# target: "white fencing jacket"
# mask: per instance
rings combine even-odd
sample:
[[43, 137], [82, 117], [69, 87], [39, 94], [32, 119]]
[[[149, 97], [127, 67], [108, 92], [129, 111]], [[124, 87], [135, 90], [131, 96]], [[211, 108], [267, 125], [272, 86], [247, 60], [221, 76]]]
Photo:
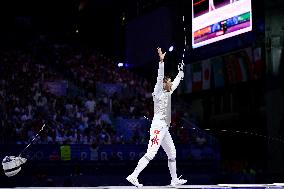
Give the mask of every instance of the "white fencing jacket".
[[173, 92], [178, 86], [184, 75], [183, 71], [180, 70], [178, 74], [172, 83], [172, 90], [169, 92], [165, 91], [163, 88], [164, 68], [164, 62], [159, 62], [159, 66], [158, 73], [157, 82], [154, 88], [154, 92], [152, 93], [153, 97], [154, 105], [154, 116], [153, 121], [158, 120], [164, 120], [169, 128], [171, 121], [171, 95]]

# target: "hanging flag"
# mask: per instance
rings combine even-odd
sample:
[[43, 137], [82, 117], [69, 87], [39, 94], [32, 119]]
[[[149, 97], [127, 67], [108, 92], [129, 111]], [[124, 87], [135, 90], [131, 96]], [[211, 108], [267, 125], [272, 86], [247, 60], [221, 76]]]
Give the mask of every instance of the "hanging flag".
[[224, 56], [224, 62], [226, 74], [227, 80], [229, 84], [233, 84], [237, 83], [237, 78], [235, 68], [235, 63], [234, 56], [231, 54]]
[[251, 47], [247, 48], [245, 48], [244, 51], [246, 52], [246, 56], [245, 58], [247, 66], [248, 79], [250, 80], [254, 79], [253, 66], [254, 68], [253, 61], [253, 52]]
[[197, 91], [201, 91], [202, 89], [202, 72], [201, 63], [200, 62], [192, 64], [192, 73], [193, 77], [192, 81], [193, 79], [192, 86], [192, 90], [193, 92]]
[[205, 90], [210, 89], [210, 83], [211, 79], [210, 81], [211, 75], [211, 64], [209, 60], [209, 59], [202, 61], [202, 89]]
[[233, 70], [235, 78], [235, 83], [241, 82], [243, 80], [243, 76], [240, 63], [239, 62], [239, 53], [241, 52], [236, 52], [238, 53], [232, 53], [231, 56], [231, 62], [233, 66]]
[[212, 58], [211, 60], [211, 64], [213, 67], [214, 82], [215, 88], [224, 87], [225, 83], [224, 74], [224, 70], [223, 66], [224, 66], [223, 62], [223, 58], [220, 56], [218, 57]]
[[251, 61], [248, 53], [250, 52], [248, 47], [247, 49], [243, 49], [239, 51], [231, 53], [225, 56], [224, 57], [225, 63], [224, 61], [225, 67], [225, 71], [227, 78], [229, 84], [235, 84], [235, 83], [248, 81], [251, 77], [250, 76], [252, 71]]
[[187, 93], [192, 93], [192, 66], [191, 64], [187, 64], [185, 68], [185, 73], [184, 80], [183, 84], [184, 82], [184, 92]]
[[241, 81], [246, 82], [244, 81], [248, 81], [248, 80], [247, 68], [245, 62], [244, 57], [240, 56], [238, 59], [239, 66], [241, 74]]
[[244, 82], [249, 80], [253, 78], [253, 73], [252, 56], [252, 49], [250, 48], [246, 48], [237, 52], [236, 55], [235, 55], [238, 60], [238, 68], [240, 68], [241, 80], [242, 81]]
[[237, 53], [236, 52], [237, 61], [238, 59], [237, 65], [238, 63], [237, 67], [239, 68], [240, 76], [239, 80], [237, 81], [241, 81], [243, 82], [248, 81], [249, 78], [248, 67], [249, 62], [247, 53], [244, 48], [243, 50], [242, 50]]
[[257, 79], [264, 75], [265, 69], [265, 64], [262, 58], [261, 48], [260, 47], [253, 49], [253, 59], [254, 65], [253, 69], [254, 75], [254, 79]]

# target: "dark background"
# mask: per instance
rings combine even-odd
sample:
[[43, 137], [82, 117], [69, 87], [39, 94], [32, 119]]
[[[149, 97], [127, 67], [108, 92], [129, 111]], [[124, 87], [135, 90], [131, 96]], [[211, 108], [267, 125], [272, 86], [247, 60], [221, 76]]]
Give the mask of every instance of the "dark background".
[[[200, 129], [213, 128], [208, 133], [218, 139], [220, 146], [221, 160], [222, 164], [216, 168], [220, 171], [223, 164], [236, 161], [236, 164], [246, 162], [256, 171], [258, 176], [255, 180], [246, 182], [261, 183], [283, 182], [284, 168], [284, 142], [274, 140], [278, 138], [284, 139], [283, 127], [284, 106], [283, 89], [283, 52], [279, 61], [273, 62], [274, 51], [283, 49], [283, 2], [279, 0], [252, 0], [253, 31], [195, 49], [191, 48], [191, 1], [179, 0], [85, 0], [40, 0], [12, 0], [0, 2], [0, 49], [5, 50], [16, 48], [23, 48], [32, 41], [44, 35], [48, 42], [62, 42], [85, 49], [95, 49], [113, 59], [115, 64], [119, 62], [127, 63], [131, 71], [140, 76], [146, 78], [155, 83], [158, 58], [156, 54], [156, 47], [161, 47], [166, 51], [172, 44], [175, 48], [173, 52], [167, 54], [166, 72], [173, 76], [177, 73], [177, 63], [181, 61], [182, 51], [186, 47], [185, 63], [189, 64], [212, 57], [218, 56], [248, 47], [262, 47], [262, 58], [265, 62], [266, 68], [265, 72], [260, 79], [223, 87], [174, 97], [190, 104], [201, 100], [204, 111], [204, 116], [199, 125]], [[33, 179], [24, 179], [38, 170], [44, 169], [55, 180], [61, 177], [68, 180], [69, 173], [79, 164], [89, 177], [84, 177], [86, 183], [90, 184], [92, 180], [92, 175], [105, 175], [113, 181], [109, 184], [126, 184], [123, 180], [136, 165], [136, 161], [127, 162], [112, 161], [100, 163], [91, 161], [68, 162], [37, 162], [23, 166], [23, 170], [18, 177], [6, 178], [2, 173], [0, 180], [6, 186], [29, 186]], [[219, 104], [218, 99], [224, 99], [231, 94], [237, 98], [233, 103], [238, 104], [237, 119], [226, 112], [215, 115], [211, 112], [212, 104]], [[158, 179], [164, 178], [162, 172], [166, 172], [166, 162], [156, 161], [146, 169], [142, 181], [150, 179], [152, 184], [167, 184], [151, 179], [152, 174]], [[186, 161], [181, 161], [178, 165], [189, 178], [200, 170], [204, 172], [208, 169], [206, 164], [200, 164], [200, 169]], [[193, 183], [200, 184], [216, 184], [222, 182], [235, 182], [233, 172], [228, 179], [224, 172], [209, 180], [194, 179]], [[261, 136], [219, 132], [223, 129], [239, 130], [263, 134]], [[98, 176], [95, 185], [108, 185], [107, 180], [102, 181]], [[188, 46], [184, 47], [184, 36], [183, 27], [185, 27]], [[54, 168], [62, 170], [68, 170], [54, 174]], [[277, 38], [281, 38], [279, 43], [272, 42]], [[185, 16], [185, 23], [182, 22], [182, 16]], [[48, 47], [43, 53], [49, 53]], [[96, 170], [88, 173], [88, 169]]]

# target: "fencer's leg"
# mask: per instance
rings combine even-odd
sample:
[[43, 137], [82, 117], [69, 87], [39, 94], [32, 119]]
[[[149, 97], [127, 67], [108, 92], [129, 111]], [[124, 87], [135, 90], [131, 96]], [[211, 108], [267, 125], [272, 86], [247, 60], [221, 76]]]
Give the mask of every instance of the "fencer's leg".
[[151, 159], [144, 155], [138, 162], [137, 166], [131, 175], [135, 176], [133, 177], [138, 177], [141, 171], [144, 170], [145, 167], [147, 166]]
[[166, 131], [162, 144], [161, 144], [168, 157], [168, 165], [170, 172], [172, 180], [170, 185], [175, 187], [176, 186], [184, 184], [188, 181], [184, 179], [177, 178], [176, 158], [176, 149], [169, 131], [167, 129], [167, 133]]
[[150, 137], [146, 154], [140, 159], [137, 165], [137, 166], [131, 175], [130, 175], [126, 178], [129, 182], [138, 187], [142, 187], [143, 185], [139, 183], [137, 178], [139, 175], [148, 164], [155, 156], [160, 146], [166, 131], [166, 126], [162, 126], [158, 125], [157, 126], [153, 125], [150, 130]]
[[148, 148], [146, 153], [139, 161], [137, 166], [132, 174], [133, 175], [136, 177], [138, 177], [140, 173], [148, 164], [155, 156], [160, 146], [166, 132], [167, 131], [166, 126], [157, 126], [153, 125], [150, 130], [150, 138], [148, 144]]
[[177, 178], [176, 163], [176, 149], [173, 141], [169, 131], [167, 129], [167, 132], [166, 132], [161, 145], [162, 145], [162, 147], [166, 153], [168, 158], [168, 165], [172, 180], [176, 179]]

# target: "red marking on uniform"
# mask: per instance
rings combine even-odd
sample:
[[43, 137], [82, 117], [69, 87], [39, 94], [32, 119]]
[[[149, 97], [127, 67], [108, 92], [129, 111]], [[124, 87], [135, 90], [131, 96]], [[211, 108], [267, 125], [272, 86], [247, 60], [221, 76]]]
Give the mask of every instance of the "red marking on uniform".
[[159, 145], [158, 144], [158, 139], [159, 141], [157, 134], [152, 140], [151, 138], [152, 145], [151, 143], [151, 147], [155, 144]]
[[155, 130], [154, 133], [155, 134], [159, 134], [161, 132], [159, 130]]

